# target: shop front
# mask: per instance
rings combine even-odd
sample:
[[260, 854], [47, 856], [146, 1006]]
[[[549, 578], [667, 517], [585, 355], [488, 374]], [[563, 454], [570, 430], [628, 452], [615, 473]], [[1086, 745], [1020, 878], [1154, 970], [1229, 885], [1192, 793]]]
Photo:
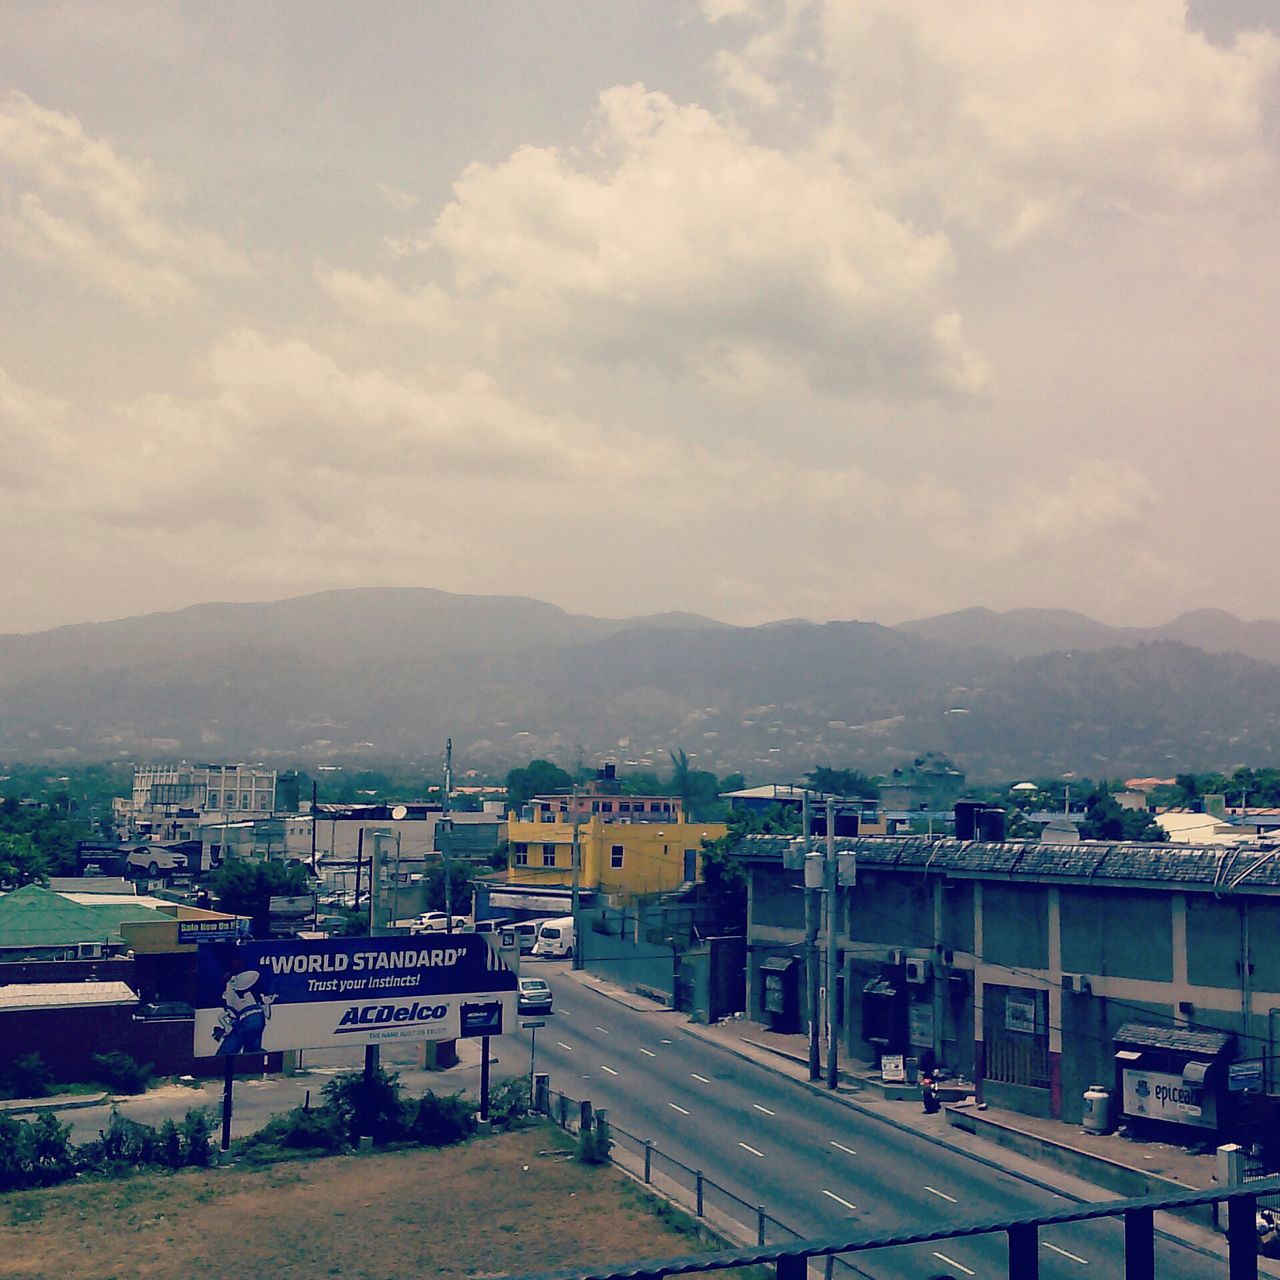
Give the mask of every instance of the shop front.
[[1206, 1142], [1215, 1138], [1230, 1120], [1226, 1103], [1230, 1063], [1234, 1057], [1235, 1037], [1231, 1034], [1133, 1022], [1122, 1025], [1115, 1035], [1116, 1095], [1120, 1100], [1120, 1113], [1135, 1132], [1176, 1142]]

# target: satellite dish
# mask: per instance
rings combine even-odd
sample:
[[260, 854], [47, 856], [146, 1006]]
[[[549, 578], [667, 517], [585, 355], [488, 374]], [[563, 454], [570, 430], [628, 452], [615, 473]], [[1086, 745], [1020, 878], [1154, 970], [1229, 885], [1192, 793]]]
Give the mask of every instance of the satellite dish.
[[406, 818], [408, 813], [407, 807], [401, 803], [392, 808], [391, 813], [391, 818], [395, 820], [402, 820]]

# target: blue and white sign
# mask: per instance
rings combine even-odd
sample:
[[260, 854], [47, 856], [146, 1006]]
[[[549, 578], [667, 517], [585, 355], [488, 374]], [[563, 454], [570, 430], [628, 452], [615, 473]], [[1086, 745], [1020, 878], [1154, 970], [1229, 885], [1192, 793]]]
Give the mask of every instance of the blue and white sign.
[[497, 936], [486, 934], [441, 934], [410, 937], [268, 942], [202, 942], [197, 951], [195, 1055], [222, 1056], [397, 1041], [445, 1040], [498, 1034], [515, 1025], [517, 1011], [518, 955], [513, 947], [506, 955]]

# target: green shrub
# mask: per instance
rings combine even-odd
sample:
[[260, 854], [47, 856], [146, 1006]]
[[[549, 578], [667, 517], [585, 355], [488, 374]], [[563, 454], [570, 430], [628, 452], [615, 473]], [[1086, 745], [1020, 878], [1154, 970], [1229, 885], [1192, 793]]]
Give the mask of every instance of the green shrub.
[[508, 1079], [491, 1091], [490, 1097], [489, 1116], [491, 1123], [500, 1126], [509, 1126], [527, 1115], [530, 1110], [529, 1082], [525, 1076]]
[[375, 1143], [382, 1144], [404, 1138], [411, 1116], [411, 1105], [404, 1100], [398, 1074], [387, 1072], [379, 1068], [367, 1084], [363, 1072], [346, 1072], [335, 1077], [323, 1087], [324, 1107], [336, 1114], [351, 1143], [357, 1145], [362, 1135], [371, 1135]]
[[590, 1165], [599, 1165], [608, 1163], [612, 1143], [607, 1134], [606, 1130], [599, 1126], [580, 1131], [576, 1154], [579, 1162]]
[[76, 1148], [76, 1161], [80, 1168], [97, 1173], [118, 1175], [137, 1167], [158, 1163], [159, 1135], [154, 1128], [128, 1119], [120, 1115], [118, 1109], [113, 1108], [107, 1129], [99, 1131], [99, 1138]]
[[42, 1098], [52, 1092], [52, 1074], [38, 1051], [16, 1058], [0, 1078], [0, 1095], [15, 1098]]
[[460, 1093], [443, 1096], [428, 1091], [417, 1103], [406, 1135], [414, 1141], [434, 1147], [452, 1145], [463, 1140], [471, 1134], [475, 1126], [474, 1105]]
[[184, 1164], [181, 1134], [177, 1125], [172, 1118], [167, 1118], [160, 1129], [157, 1144], [160, 1163], [171, 1169], [177, 1169]]
[[115, 1092], [122, 1094], [139, 1094], [145, 1091], [154, 1073], [152, 1064], [140, 1064], [128, 1054], [116, 1050], [105, 1054], [94, 1054], [91, 1059], [95, 1076]]
[[284, 1114], [273, 1116], [267, 1124], [245, 1141], [245, 1148], [264, 1147], [276, 1147], [294, 1150], [307, 1150], [340, 1151], [348, 1146], [348, 1127], [343, 1118], [333, 1107], [326, 1106], [314, 1109], [296, 1108]]
[[196, 1108], [186, 1111], [181, 1128], [181, 1135], [184, 1163], [189, 1166], [204, 1167], [211, 1163], [212, 1155], [212, 1126], [208, 1113], [203, 1109]]
[[0, 1114], [0, 1190], [5, 1191], [50, 1186], [68, 1179], [74, 1174], [73, 1152], [69, 1141], [70, 1127], [61, 1125], [52, 1113], [45, 1113], [32, 1123]]

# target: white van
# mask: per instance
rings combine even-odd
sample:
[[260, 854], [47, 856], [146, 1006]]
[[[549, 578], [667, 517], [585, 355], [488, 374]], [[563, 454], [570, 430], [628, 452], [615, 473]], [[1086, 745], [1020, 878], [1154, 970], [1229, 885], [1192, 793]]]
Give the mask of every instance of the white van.
[[575, 934], [573, 917], [569, 916], [546, 920], [541, 925], [532, 953], [535, 956], [554, 958], [572, 956], [574, 950]]

